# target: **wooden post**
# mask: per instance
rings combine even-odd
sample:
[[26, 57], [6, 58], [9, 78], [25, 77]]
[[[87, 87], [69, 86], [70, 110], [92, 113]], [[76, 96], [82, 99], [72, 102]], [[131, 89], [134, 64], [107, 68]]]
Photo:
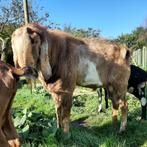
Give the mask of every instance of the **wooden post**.
[[28, 1], [27, 0], [23, 0], [24, 12], [25, 24], [29, 23], [29, 14], [28, 5]]
[[7, 49], [8, 51], [7, 45], [7, 41], [8, 43], [9, 38], [2, 39], [4, 38], [0, 37], [0, 41], [2, 42], [1, 51], [1, 60], [5, 62], [7, 62]]

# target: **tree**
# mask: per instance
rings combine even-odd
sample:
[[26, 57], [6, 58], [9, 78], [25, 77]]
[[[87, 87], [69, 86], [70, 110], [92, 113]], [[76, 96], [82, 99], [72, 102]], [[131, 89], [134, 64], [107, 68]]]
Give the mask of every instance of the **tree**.
[[[6, 40], [4, 39], [9, 38], [8, 42], [6, 47], [7, 49], [8, 54], [12, 54], [11, 45], [10, 40], [12, 32], [18, 27], [24, 24], [24, 18], [23, 1], [21, 0], [7, 0], [3, 1], [0, 1], [0, 35], [1, 39]], [[37, 6], [38, 5], [33, 6], [33, 1], [31, 0], [28, 1], [29, 10], [30, 22], [38, 22], [42, 24], [45, 22], [48, 22], [49, 25], [53, 26], [54, 23], [50, 22], [49, 19], [49, 14], [48, 12], [44, 12], [43, 11], [43, 7]], [[0, 43], [0, 51], [3, 51], [2, 50], [2, 46], [3, 42], [1, 40]], [[43, 13], [40, 13], [43, 15], [39, 15], [38, 11], [39, 12], [43, 12]], [[2, 52], [0, 52], [1, 55]]]
[[[12, 24], [18, 26], [22, 25], [23, 23], [24, 25], [24, 11], [22, 7], [23, 7], [23, 1], [21, 0], [11, 0], [10, 5], [1, 4], [0, 7], [0, 21], [1, 25], [0, 28], [0, 32], [1, 32], [4, 26], [8, 24]], [[43, 12], [42, 16], [41, 14], [40, 16], [38, 12], [42, 12], [43, 11], [43, 7], [35, 6], [33, 6], [33, 4], [31, 0], [29, 0], [28, 3], [29, 14], [30, 18], [30, 22], [38, 22], [42, 24], [43, 23], [46, 21], [50, 22], [51, 23], [49, 20], [49, 13], [47, 12]], [[9, 2], [8, 0], [5, 1]], [[1, 1], [0, 3], [2, 3]]]
[[0, 37], [1, 45], [1, 60], [5, 62], [7, 61], [7, 46], [9, 39], [9, 38], [2, 39], [4, 38]]
[[141, 48], [144, 46], [147, 46], [147, 40], [146, 42], [147, 38], [147, 28], [143, 27], [139, 27], [137, 28], [133, 31], [132, 32], [132, 33], [119, 36], [115, 41], [126, 44], [128, 47], [134, 50]]
[[67, 26], [65, 25], [63, 30], [66, 32], [70, 33], [75, 36], [77, 37], [86, 38], [84, 37], [94, 38], [98, 38], [100, 35], [100, 30], [91, 28], [85, 29], [78, 29], [74, 27], [73, 27], [70, 25]]

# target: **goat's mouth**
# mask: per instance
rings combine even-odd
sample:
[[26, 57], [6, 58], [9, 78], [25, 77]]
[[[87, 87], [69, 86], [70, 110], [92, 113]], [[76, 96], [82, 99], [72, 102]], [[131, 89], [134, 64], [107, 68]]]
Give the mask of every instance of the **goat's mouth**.
[[24, 67], [25, 69], [25, 73], [24, 74], [26, 78], [33, 79], [34, 80], [38, 78], [38, 72], [35, 68], [28, 66], [29, 67]]

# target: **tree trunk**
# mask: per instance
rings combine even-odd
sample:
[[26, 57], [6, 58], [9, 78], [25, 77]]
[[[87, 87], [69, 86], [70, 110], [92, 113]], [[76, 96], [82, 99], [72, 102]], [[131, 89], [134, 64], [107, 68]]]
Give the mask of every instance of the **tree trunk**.
[[2, 39], [4, 38], [0, 37], [0, 41], [2, 42], [1, 51], [1, 59], [2, 61], [7, 62], [7, 52], [8, 48], [7, 47], [7, 43], [9, 38]]

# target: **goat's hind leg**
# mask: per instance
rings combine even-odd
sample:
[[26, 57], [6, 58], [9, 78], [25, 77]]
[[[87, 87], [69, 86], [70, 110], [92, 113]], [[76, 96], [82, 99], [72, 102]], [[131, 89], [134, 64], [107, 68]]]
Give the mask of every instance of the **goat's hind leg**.
[[70, 112], [72, 104], [72, 95], [70, 94], [62, 93], [60, 94], [52, 93], [53, 99], [54, 97], [55, 105], [57, 120], [57, 127], [59, 128], [63, 128], [64, 132], [67, 133], [69, 132], [69, 128], [70, 116]]
[[98, 97], [98, 110], [97, 110], [99, 113], [102, 112], [102, 88], [98, 88], [100, 89], [97, 89]]
[[125, 131], [127, 123], [127, 117], [128, 109], [128, 105], [126, 100], [120, 100], [120, 107], [122, 115], [121, 125], [120, 128], [119, 133], [123, 132], [124, 131]]
[[112, 107], [113, 105], [112, 112], [112, 121], [114, 126], [116, 126], [118, 118], [117, 119], [118, 115], [119, 104], [114, 101], [112, 101]]
[[[98, 98], [98, 110], [97, 110], [100, 114], [100, 112], [104, 112], [102, 108], [102, 104], [103, 94], [102, 95], [103, 92], [102, 87], [98, 89], [97, 88]], [[106, 88], [103, 88], [104, 90], [105, 106], [105, 109], [108, 109], [109, 105], [108, 107], [108, 93]]]
[[118, 112], [118, 108], [122, 109], [121, 110], [122, 116], [121, 120], [121, 124], [119, 132], [120, 133], [124, 131], [125, 131], [127, 122], [127, 118], [128, 106], [126, 101], [124, 100], [120, 100], [116, 103], [112, 102], [113, 103], [112, 116], [112, 120], [114, 125], [116, 125], [117, 121]]
[[107, 110], [109, 106], [108, 103], [108, 99], [109, 97], [108, 92], [106, 88], [104, 88], [104, 92], [105, 102], [105, 107]]

